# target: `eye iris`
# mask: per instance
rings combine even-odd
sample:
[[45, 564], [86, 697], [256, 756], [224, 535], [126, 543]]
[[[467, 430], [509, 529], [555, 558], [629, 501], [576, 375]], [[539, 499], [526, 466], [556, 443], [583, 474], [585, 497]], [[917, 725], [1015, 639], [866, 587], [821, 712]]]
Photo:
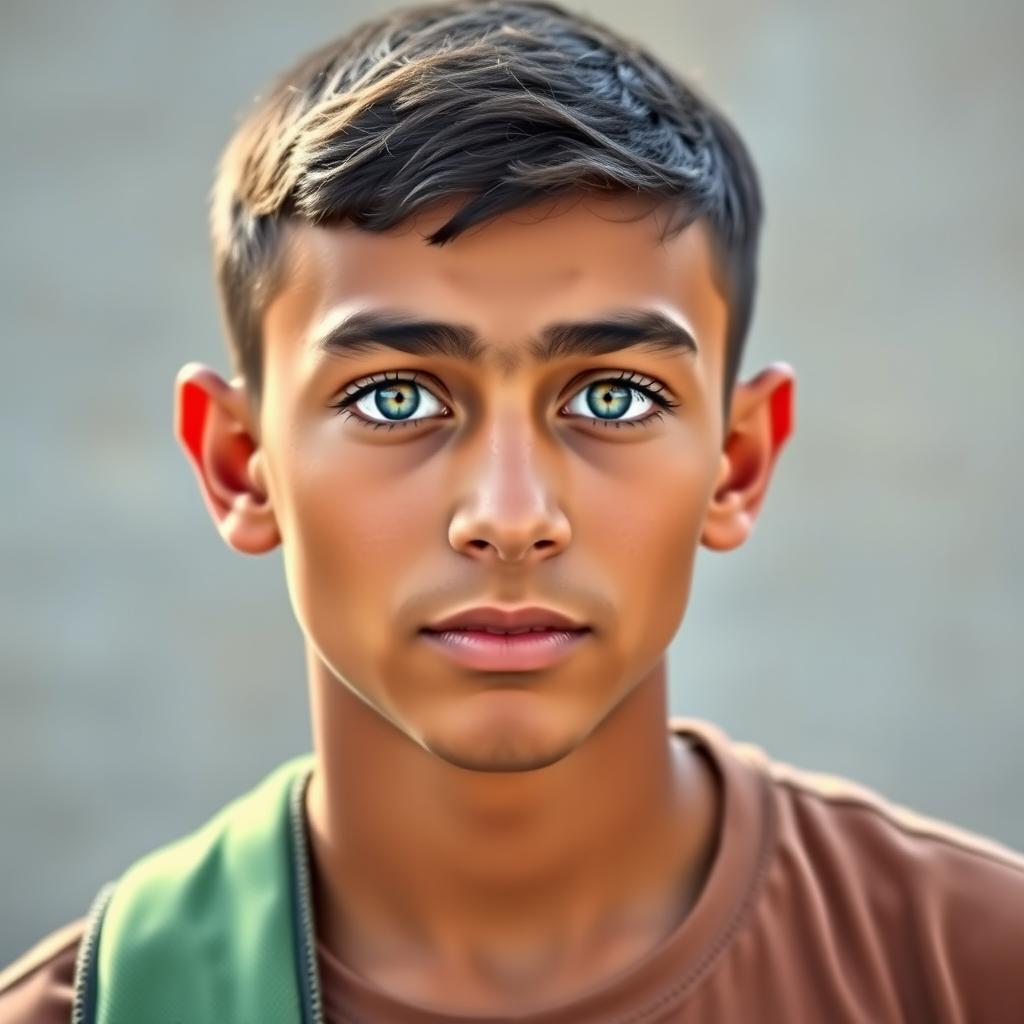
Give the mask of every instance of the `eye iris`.
[[375, 403], [380, 412], [386, 415], [396, 415], [402, 419], [412, 415], [418, 408], [420, 401], [418, 391], [415, 385], [409, 382], [399, 382], [383, 387], [377, 388], [375, 392]]
[[587, 390], [587, 405], [598, 418], [613, 418], [628, 409], [631, 396], [631, 389], [611, 384], [605, 384], [600, 387], [600, 397], [595, 400], [593, 396], [596, 388]]

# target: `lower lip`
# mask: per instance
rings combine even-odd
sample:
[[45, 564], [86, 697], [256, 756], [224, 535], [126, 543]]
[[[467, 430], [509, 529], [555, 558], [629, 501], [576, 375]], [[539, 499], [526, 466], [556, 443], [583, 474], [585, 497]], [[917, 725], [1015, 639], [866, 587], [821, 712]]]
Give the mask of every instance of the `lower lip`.
[[453, 630], [441, 632], [421, 631], [421, 637], [462, 666], [487, 671], [525, 671], [545, 668], [558, 662], [570, 654], [590, 633], [590, 629], [579, 631], [541, 631], [518, 634], [493, 634], [478, 630]]

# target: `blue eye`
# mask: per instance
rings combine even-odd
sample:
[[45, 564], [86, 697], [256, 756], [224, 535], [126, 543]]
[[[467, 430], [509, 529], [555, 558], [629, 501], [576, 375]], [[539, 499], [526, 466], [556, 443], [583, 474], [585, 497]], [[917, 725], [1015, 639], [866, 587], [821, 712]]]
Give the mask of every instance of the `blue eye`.
[[[433, 394], [422, 385], [416, 383], [416, 376], [408, 377], [390, 376], [386, 374], [372, 377], [370, 382], [359, 384], [343, 398], [331, 406], [340, 412], [353, 407], [357, 411], [349, 416], [362, 425], [376, 428], [382, 426], [392, 429], [396, 426], [419, 425], [426, 417], [411, 419], [423, 404], [422, 394], [428, 396], [426, 403], [429, 412], [436, 414], [445, 408]], [[373, 410], [383, 415], [385, 419], [375, 419]], [[429, 408], [432, 402], [435, 408]]]
[[[377, 427], [415, 426], [432, 416], [448, 416], [447, 407], [413, 377], [389, 376], [385, 373], [358, 384], [339, 401], [331, 406], [340, 412], [354, 408], [350, 416], [364, 426]], [[603, 426], [637, 426], [646, 425], [664, 416], [665, 410], [680, 405], [661, 394], [661, 386], [654, 382], [640, 383], [632, 372], [624, 372], [617, 377], [601, 378], [588, 383], [563, 407]], [[648, 411], [652, 405], [660, 408], [642, 417], [622, 418], [621, 414], [632, 408], [635, 400], [641, 404], [641, 411]], [[415, 419], [411, 418], [425, 403], [428, 415]], [[584, 401], [584, 409], [572, 408], [579, 398]], [[384, 419], [374, 418], [379, 413]]]
[[[577, 411], [603, 426], [635, 426], [648, 425], [652, 422], [663, 417], [665, 409], [674, 407], [679, 404], [670, 401], [651, 385], [633, 383], [633, 375], [623, 375], [617, 378], [604, 378], [588, 383], [565, 407], [571, 411]], [[622, 414], [635, 408], [634, 401], [640, 405], [640, 412], [646, 412], [656, 405], [661, 407], [647, 415], [623, 418]], [[574, 409], [574, 404], [580, 398], [584, 408]]]

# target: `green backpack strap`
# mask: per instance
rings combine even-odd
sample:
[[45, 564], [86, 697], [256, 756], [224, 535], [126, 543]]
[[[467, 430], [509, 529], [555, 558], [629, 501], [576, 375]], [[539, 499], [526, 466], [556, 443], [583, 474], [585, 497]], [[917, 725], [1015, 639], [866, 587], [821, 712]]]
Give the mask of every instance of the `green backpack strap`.
[[302, 799], [314, 759], [308, 753], [282, 764], [250, 792], [232, 801], [196, 832], [144, 856], [129, 867], [116, 883], [105, 885], [94, 901], [86, 934], [80, 946], [75, 971], [74, 1024], [182, 1024], [206, 1021], [222, 1024], [319, 1024], [322, 1019], [313, 940], [312, 909]]

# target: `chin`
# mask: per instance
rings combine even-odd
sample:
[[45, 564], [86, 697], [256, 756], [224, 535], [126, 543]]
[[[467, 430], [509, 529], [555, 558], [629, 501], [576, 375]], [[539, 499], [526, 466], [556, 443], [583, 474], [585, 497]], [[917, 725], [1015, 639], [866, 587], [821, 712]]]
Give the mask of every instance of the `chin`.
[[456, 767], [483, 772], [523, 772], [543, 768], [562, 760], [578, 746], [587, 731], [574, 729], [564, 722], [559, 722], [549, 706], [520, 692], [501, 697], [493, 693], [481, 700], [469, 702], [474, 706], [444, 711], [442, 718], [420, 732], [419, 743], [429, 752]]

